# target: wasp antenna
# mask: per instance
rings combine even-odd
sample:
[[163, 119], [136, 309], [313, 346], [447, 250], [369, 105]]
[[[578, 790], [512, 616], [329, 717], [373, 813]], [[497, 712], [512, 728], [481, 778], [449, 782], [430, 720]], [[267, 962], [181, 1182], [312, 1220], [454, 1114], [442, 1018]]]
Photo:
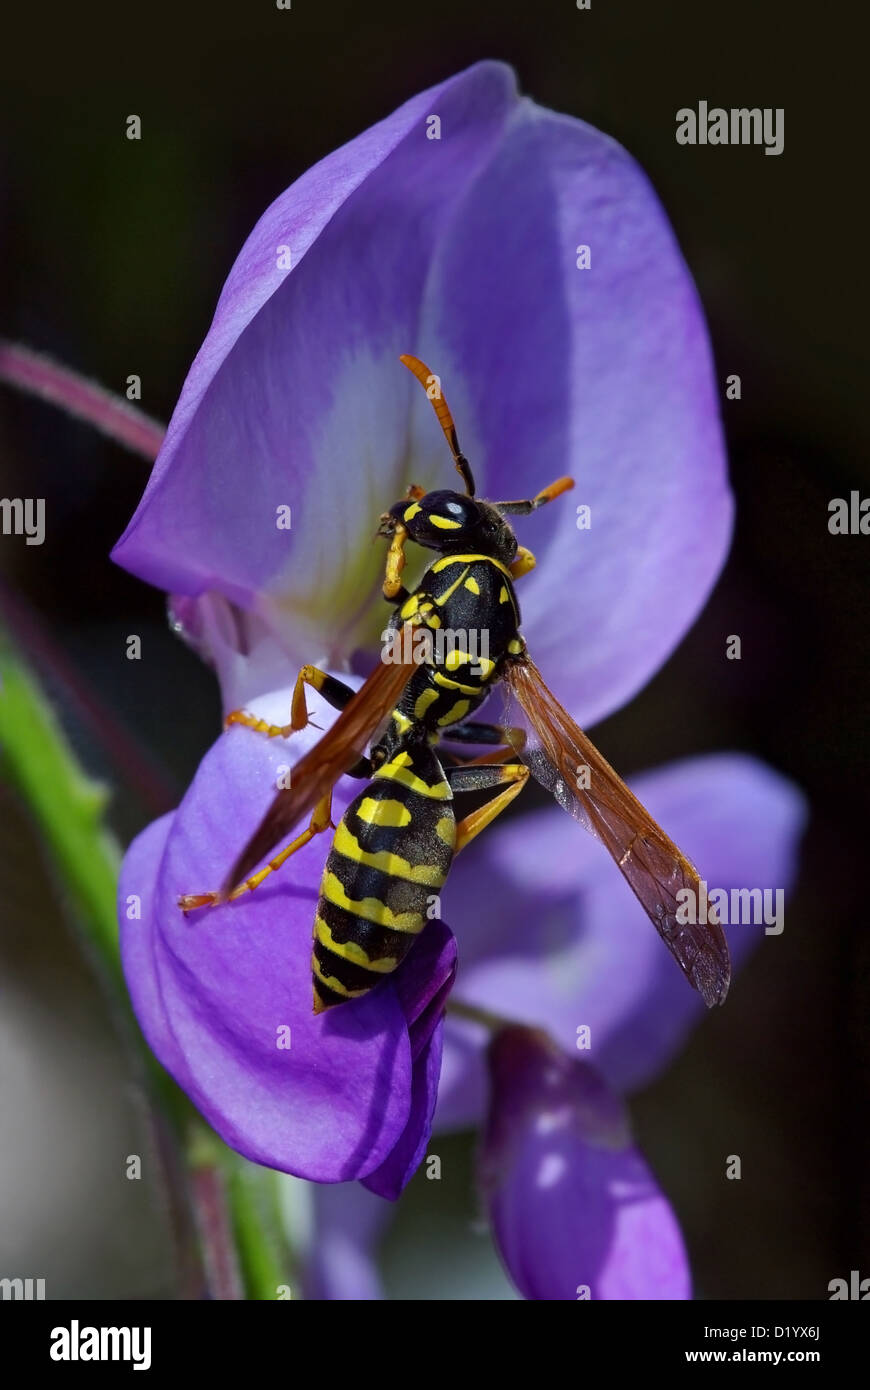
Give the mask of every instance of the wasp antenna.
[[527, 515], [573, 488], [575, 484], [573, 478], [567, 476], [563, 476], [553, 482], [531, 499], [495, 503], [491, 504], [502, 514]]
[[432, 404], [449, 446], [457, 469], [464, 482], [467, 494], [471, 496], [475, 496], [475, 486], [469, 462], [460, 450], [455, 425], [447, 403], [441, 391], [439, 378], [419, 359], [409, 354], [402, 354], [399, 359], [423, 386]]

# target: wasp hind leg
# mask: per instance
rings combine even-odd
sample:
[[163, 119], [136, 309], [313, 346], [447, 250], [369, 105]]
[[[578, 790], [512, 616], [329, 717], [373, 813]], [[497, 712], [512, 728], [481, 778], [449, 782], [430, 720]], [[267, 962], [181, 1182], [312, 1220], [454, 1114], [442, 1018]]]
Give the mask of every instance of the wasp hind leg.
[[308, 827], [260, 870], [237, 886], [224, 898], [219, 893], [187, 894], [179, 897], [178, 906], [186, 913], [200, 908], [214, 906], [224, 901], [232, 901], [255, 889], [272, 873], [280, 868], [288, 859], [317, 835], [330, 828], [334, 828], [331, 817], [332, 807], [332, 793], [330, 790], [315, 807]]
[[282, 726], [273, 725], [243, 710], [234, 710], [227, 715], [224, 722], [225, 729], [238, 723], [270, 738], [286, 737], [307, 727], [310, 722], [305, 697], [306, 685], [318, 692], [333, 709], [343, 710], [356, 693], [353, 689], [315, 666], [306, 665], [301, 668], [295, 683], [291, 706], [291, 718], [289, 724]]
[[467, 721], [443, 730], [442, 741], [446, 743], [454, 742], [460, 744], [494, 745], [493, 751], [471, 759], [462, 759], [463, 765], [470, 767], [491, 764], [504, 763], [507, 758], [521, 753], [527, 741], [527, 734], [525, 729], [515, 726], [507, 726], [475, 721]]
[[449, 769], [447, 775], [453, 792], [477, 791], [494, 788], [498, 789], [492, 799], [457, 823], [454, 853], [458, 853], [501, 814], [523, 789], [529, 778], [529, 770], [524, 764], [505, 763], [498, 766], [488, 765], [470, 765]]

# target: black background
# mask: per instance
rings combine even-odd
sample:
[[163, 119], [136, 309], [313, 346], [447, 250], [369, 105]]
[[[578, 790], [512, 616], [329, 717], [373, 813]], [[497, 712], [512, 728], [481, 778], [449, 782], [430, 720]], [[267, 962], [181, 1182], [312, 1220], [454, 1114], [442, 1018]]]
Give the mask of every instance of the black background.
[[[706, 306], [720, 381], [739, 373], [743, 399], [722, 404], [739, 515], [731, 558], [709, 606], [679, 651], [633, 704], [595, 731], [610, 761], [627, 771], [707, 749], [754, 751], [805, 789], [813, 815], [784, 937], [747, 967], [725, 1010], [707, 1021], [671, 1071], [633, 1103], [639, 1136], [685, 1224], [699, 1292], [707, 1297], [826, 1298], [828, 1280], [870, 1265], [866, 1114], [870, 969], [866, 912], [867, 538], [829, 535], [828, 500], [869, 488], [866, 409], [866, 222], [855, 202], [865, 176], [862, 47], [845, 5], [594, 0], [586, 13], [567, 0], [508, 5], [441, 1], [434, 5], [294, 0], [290, 12], [268, 4], [91, 4], [17, 9], [5, 16], [0, 157], [0, 334], [45, 350], [120, 392], [130, 372], [142, 376], [144, 409], [167, 420], [235, 253], [265, 206], [312, 163], [421, 89], [485, 56], [515, 65], [523, 89], [540, 103], [581, 117], [618, 138], [646, 168], [667, 209]], [[90, 767], [116, 780], [115, 825], [126, 838], [185, 784], [217, 729], [218, 703], [211, 678], [165, 629], [162, 596], [112, 566], [106, 556], [138, 501], [148, 467], [83, 426], [0, 387], [0, 493], [50, 497], [51, 526], [43, 548], [3, 542], [1, 572], [144, 751], [154, 781], [149, 793], [121, 783], [69, 705], [70, 726]], [[75, 1046], [75, 1018], [97, 996], [66, 940], [57, 904], [27, 900], [27, 913], [9, 910], [4, 969], [62, 1019]], [[705, 99], [712, 105], [785, 108], [785, 153], [766, 157], [761, 147], [679, 147], [674, 139], [676, 109]], [[86, 1242], [66, 1294], [104, 1289]], [[122, 660], [125, 634], [147, 632], [152, 661]], [[4, 859], [33, 852], [26, 833], [6, 820]], [[743, 1181], [721, 1182], [725, 1153], [743, 1155]], [[742, 661], [722, 659], [727, 633], [742, 635]], [[124, 139], [127, 114], [142, 116], [142, 141]], [[146, 1218], [130, 1207], [131, 1231]]]

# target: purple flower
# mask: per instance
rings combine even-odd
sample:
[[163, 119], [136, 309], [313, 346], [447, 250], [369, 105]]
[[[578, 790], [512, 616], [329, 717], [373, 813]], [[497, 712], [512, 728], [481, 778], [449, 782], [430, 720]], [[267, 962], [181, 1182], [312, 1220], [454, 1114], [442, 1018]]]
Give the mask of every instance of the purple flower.
[[[239, 827], [255, 824], [274, 791], [280, 769], [314, 742], [314, 730], [300, 734], [291, 753], [240, 728], [217, 740], [177, 811], [150, 826], [133, 844], [124, 861], [119, 892], [122, 960], [134, 1007], [150, 1047], [227, 1143], [255, 1161], [324, 1183], [363, 1177], [380, 1195], [396, 1197], [418, 1162], [429, 1133], [440, 1068], [443, 1000], [455, 972], [456, 946], [448, 929], [434, 920], [402, 969], [373, 994], [333, 1014], [312, 1015], [310, 941], [320, 864], [309, 850], [304, 873], [290, 874], [235, 904], [185, 919], [176, 899], [193, 884], [218, 882], [237, 847]], [[341, 790], [336, 798], [340, 814], [351, 798]]]
[[[527, 522], [521, 539], [538, 555], [538, 571], [523, 583], [521, 601], [536, 660], [573, 716], [588, 726], [626, 701], [651, 677], [691, 624], [717, 575], [729, 542], [731, 509], [707, 335], [694, 288], [662, 208], [642, 171], [614, 141], [587, 125], [520, 98], [510, 68], [485, 61], [417, 97], [302, 176], [262, 216], [229, 274], [207, 337], [190, 371], [142, 502], [113, 555], [120, 565], [181, 597], [175, 611], [220, 664], [227, 708], [287, 684], [288, 674], [310, 660], [341, 667], [359, 648], [374, 650], [385, 616], [379, 595], [384, 550], [370, 542], [380, 513], [412, 483], [448, 487], [454, 476], [428, 402], [396, 358], [416, 352], [440, 374], [483, 497], [527, 496], [566, 471], [577, 477], [577, 491]], [[590, 507], [590, 529], [578, 531], [576, 506]], [[577, 269], [580, 245], [590, 247], [591, 270]], [[430, 114], [439, 116], [441, 139], [427, 139]]]
[[520, 1292], [531, 1300], [624, 1299], [685, 1299], [691, 1296], [687, 1260], [677, 1221], [639, 1152], [633, 1147], [624, 1106], [589, 1066], [565, 1054], [543, 1032], [509, 1027], [496, 1034], [489, 1048], [492, 1099], [482, 1152], [481, 1177], [497, 1247]]
[[[663, 1070], [706, 1011], [699, 995], [688, 986], [606, 854], [556, 806], [519, 817], [477, 842], [475, 858], [460, 855], [442, 895], [442, 906], [460, 942], [460, 968], [455, 995], [464, 1002], [545, 1030], [570, 1053], [579, 1051], [622, 1094], [648, 1083]], [[700, 869], [710, 888], [790, 890], [796, 870], [797, 849], [806, 816], [803, 798], [789, 782], [754, 759], [733, 753], [686, 760], [631, 779], [632, 790]], [[448, 1023], [436, 1125], [445, 1131], [481, 1123], [487, 1109], [486, 1030], [457, 1017]], [[761, 923], [724, 926], [735, 970], [753, 949], [776, 950], [778, 938]]]
[[[517, 818], [478, 841], [477, 857], [461, 856], [443, 893], [443, 905], [460, 942], [460, 968], [453, 999], [523, 1021], [560, 1045], [559, 1084], [587, 1094], [593, 1114], [613, 1115], [617, 1096], [647, 1084], [663, 1071], [691, 1028], [707, 1013], [699, 997], [686, 984], [600, 848], [557, 808]], [[591, 1298], [688, 1298], [690, 1279], [675, 1217], [633, 1148], [597, 1150], [591, 1141], [573, 1144], [574, 1164], [560, 1189], [561, 1221], [527, 1220], [547, 1194], [535, 1187], [535, 1130], [521, 1137], [517, 1119], [538, 1097], [522, 1088], [519, 1068], [515, 1096], [502, 1068], [493, 1075], [488, 1059], [489, 1031], [481, 1025], [452, 1015], [446, 1022], [444, 1060], [434, 1130], [485, 1127], [516, 1135], [524, 1160], [504, 1170], [505, 1186], [492, 1201], [493, 1230], [503, 1259], [517, 1287], [531, 1298], [573, 1298], [577, 1284], [588, 1284]], [[699, 864], [705, 865], [711, 886], [791, 889], [805, 813], [803, 799], [788, 782], [751, 758], [721, 755], [682, 762], [632, 780], [633, 789]], [[380, 1298], [374, 1249], [382, 1229], [371, 1227], [362, 1190], [352, 1185], [319, 1202], [326, 1242], [312, 1289], [321, 1298]], [[777, 950], [777, 936], [767, 936], [764, 924], [726, 926], [732, 960], [737, 970], [753, 949]], [[619, 1192], [626, 1172], [636, 1174], [645, 1198], [616, 1222], [607, 1186]], [[568, 1238], [567, 1266], [583, 1257], [586, 1276], [554, 1292], [548, 1278], [559, 1279]], [[651, 1223], [649, 1238], [623, 1245], [622, 1237], [635, 1220]], [[631, 1276], [636, 1292], [615, 1292], [617, 1280]], [[598, 1230], [593, 1241], [575, 1233], [578, 1212], [583, 1231]], [[599, 1180], [597, 1201], [588, 1190], [592, 1175]], [[541, 1059], [531, 1048], [530, 1074]], [[335, 1228], [340, 1220], [344, 1234], [340, 1243]]]
[[[523, 497], [570, 471], [578, 490], [518, 526], [539, 567], [520, 584], [525, 632], [538, 665], [575, 718], [588, 726], [630, 698], [666, 659], [701, 608], [727, 551], [731, 512], [709, 348], [697, 297], [662, 209], [641, 170], [608, 136], [519, 97], [509, 68], [484, 62], [416, 98], [305, 174], [263, 216], [237, 259], [183, 390], [143, 500], [113, 555], [133, 573], [172, 592], [175, 622], [219, 671], [225, 709], [244, 704], [271, 722], [287, 721], [293, 676], [308, 661], [345, 674], [371, 661], [387, 614], [379, 595], [385, 552], [372, 539], [379, 515], [413, 483], [450, 487], [451, 464], [427, 401], [396, 359], [405, 352], [422, 355], [441, 376], [482, 496]], [[273, 795], [280, 771], [312, 746], [312, 729], [283, 744], [234, 727], [209, 751], [179, 809], [140, 835], [126, 858], [120, 899], [124, 966], [136, 1012], [153, 1050], [226, 1141], [252, 1159], [323, 1183], [362, 1179], [375, 1194], [397, 1196], [425, 1153], [441, 1071], [442, 1014], [456, 964], [453, 936], [433, 921], [402, 967], [369, 995], [316, 1018], [310, 1012], [309, 939], [326, 843], [317, 840], [244, 901], [183, 919], [176, 896], [217, 887]], [[575, 1050], [578, 1026], [590, 1025], [592, 1065], [620, 1089], [662, 1064], [699, 1013], [695, 997], [604, 853], [555, 807], [492, 829], [460, 859], [442, 898], [460, 938], [460, 995], [552, 1032], [563, 1048]], [[655, 774], [640, 792], [713, 883], [779, 884], [798, 821], [794, 792], [754, 762], [722, 757]], [[488, 1107], [480, 1028], [452, 1020], [440, 1115], [444, 1125], [481, 1121]], [[517, 1149], [498, 1203], [502, 1247], [512, 1249], [510, 1205], [529, 1163]], [[350, 1297], [333, 1260], [323, 1260], [312, 1284]], [[637, 1158], [621, 1150], [626, 1181], [648, 1182]], [[336, 819], [359, 787], [342, 778], [334, 797]], [[324, 728], [335, 716], [313, 695], [311, 717]], [[586, 1192], [610, 1179], [588, 1159]], [[595, 1277], [603, 1290], [617, 1277], [606, 1256]], [[354, 1258], [372, 1297], [362, 1241]], [[594, 1127], [576, 1142], [594, 1149]]]

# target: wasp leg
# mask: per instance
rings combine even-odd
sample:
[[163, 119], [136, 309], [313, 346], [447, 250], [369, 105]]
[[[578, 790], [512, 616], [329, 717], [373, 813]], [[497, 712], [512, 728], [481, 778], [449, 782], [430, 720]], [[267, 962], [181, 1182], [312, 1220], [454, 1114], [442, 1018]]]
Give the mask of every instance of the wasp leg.
[[270, 737], [286, 737], [305, 728], [310, 723], [305, 697], [305, 685], [319, 692], [330, 706], [340, 711], [344, 709], [355, 693], [353, 689], [313, 665], [306, 665], [301, 668], [295, 683], [291, 707], [291, 720], [286, 726], [273, 725], [243, 710], [232, 710], [224, 720], [225, 729], [237, 723]]
[[273, 872], [277, 870], [295, 853], [320, 833], [333, 826], [331, 815], [332, 792], [330, 791], [315, 807], [308, 827], [261, 870], [238, 885], [223, 899], [217, 892], [181, 895], [178, 900], [178, 905], [185, 913], [199, 908], [214, 906], [223, 901], [232, 901], [255, 889]]
[[521, 753], [526, 744], [527, 734], [525, 729], [513, 726], [503, 726], [474, 721], [467, 721], [446, 729], [442, 736], [444, 742], [453, 742], [486, 745], [497, 745], [495, 751], [470, 759], [456, 760], [467, 766], [475, 766], [498, 763], [503, 763], [507, 757]]
[[512, 577], [515, 581], [536, 567], [536, 559], [533, 553], [525, 547], [518, 546], [517, 553], [515, 558], [509, 567], [510, 572]]
[[527, 736], [526, 730], [518, 726], [507, 726], [475, 721], [465, 721], [446, 728], [441, 735], [442, 741], [511, 747], [518, 751], [525, 747]]
[[401, 583], [401, 575], [406, 563], [404, 547], [408, 539], [408, 530], [400, 523], [396, 523], [391, 538], [386, 560], [385, 573], [382, 589], [383, 597], [393, 603], [403, 602], [408, 596], [408, 592]]
[[492, 799], [460, 821], [456, 827], [455, 854], [461, 850], [495, 819], [519, 795], [529, 778], [529, 769], [523, 764], [504, 764], [500, 766], [467, 766], [449, 770], [447, 776], [453, 791], [459, 792], [502, 787]]

